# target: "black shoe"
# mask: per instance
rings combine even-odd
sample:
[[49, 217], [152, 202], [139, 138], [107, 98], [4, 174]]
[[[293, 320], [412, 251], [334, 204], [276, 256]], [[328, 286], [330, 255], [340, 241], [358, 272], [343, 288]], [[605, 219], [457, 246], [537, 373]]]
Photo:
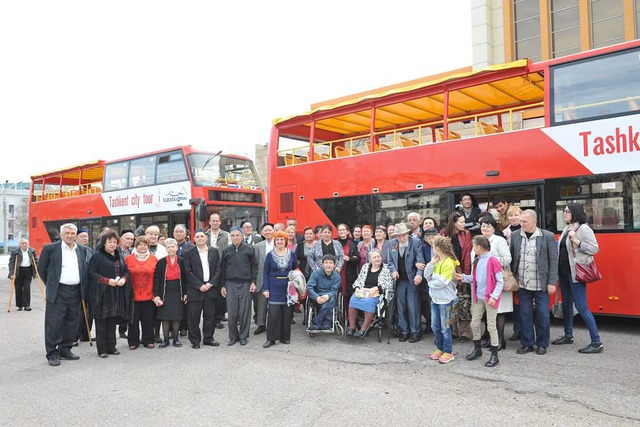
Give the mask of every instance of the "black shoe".
[[263, 346], [263, 348], [268, 348], [272, 346], [273, 345], [275, 345], [275, 341], [266, 341]]
[[[356, 332], [355, 331], [354, 337], [359, 338], [363, 338], [367, 335], [367, 331], [363, 329], [361, 329]], [[410, 339], [409, 342], [412, 342]]]
[[218, 346], [220, 345], [219, 342], [218, 342], [214, 340], [209, 340], [211, 341], [207, 341], [203, 342], [204, 345], [217, 347]]
[[574, 337], [570, 336], [563, 335], [552, 342], [552, 345], [556, 345], [573, 344], [574, 342]]
[[414, 343], [418, 342], [423, 338], [420, 335], [416, 334], [412, 334], [408, 341], [410, 342], [408, 343]]
[[200, 349], [200, 344], [195, 343], [197, 344], [192, 344], [192, 348], [195, 349]]
[[188, 330], [180, 330], [179, 335], [182, 337], [186, 337], [188, 332], [186, 331]]
[[516, 341], [520, 340], [520, 332], [518, 331], [514, 331], [512, 335], [509, 337], [509, 341]]
[[229, 340], [227, 344], [228, 346], [232, 346], [236, 344], [236, 343], [240, 341], [238, 340]]
[[[121, 332], [123, 333], [119, 333], [119, 337], [124, 339], [128, 338], [127, 333]], [[155, 341], [158, 342], [162, 342], [160, 341]]]
[[106, 353], [101, 353], [97, 356], [100, 358], [107, 358], [108, 356], [108, 354]]
[[27, 311], [31, 311], [32, 310], [31, 307], [25, 307], [24, 310]]
[[472, 352], [465, 356], [466, 360], [472, 361], [482, 356], [481, 342], [479, 341], [474, 341], [474, 349]]
[[499, 347], [498, 348], [499, 350], [503, 350], [506, 349], [507, 345], [506, 341], [503, 339], [500, 343]]
[[254, 332], [254, 335], [258, 335], [265, 332], [266, 331], [266, 327], [264, 326], [258, 326]]
[[490, 358], [485, 364], [486, 367], [492, 367], [496, 366], [499, 362], [498, 355], [498, 347], [491, 346], [490, 348], [491, 350], [491, 354]]
[[466, 343], [470, 341], [471, 340], [467, 337], [463, 336], [461, 336], [459, 340], [460, 343]]
[[18, 307], [17, 310], [17, 311], [21, 311], [24, 309], [22, 307]]
[[165, 348], [170, 346], [170, 342], [169, 341], [165, 341], [165, 342], [160, 343], [158, 347], [161, 348]]
[[180, 339], [174, 339], [173, 341], [173, 345], [174, 347], [178, 347], [178, 348], [183, 346], [183, 344], [178, 340]]
[[78, 341], [74, 341], [72, 345], [73, 347], [77, 347], [79, 345]]
[[216, 326], [217, 329], [224, 329], [224, 327], [225, 327], [223, 323], [218, 323]]
[[245, 346], [247, 343], [247, 339], [240, 339], [240, 344], [241, 346]]
[[589, 354], [602, 353], [603, 351], [603, 344], [599, 343], [601, 344], [590, 344], [578, 350], [580, 354], [581, 353], [584, 354]]
[[47, 359], [50, 366], [59, 366], [60, 364], [60, 358], [57, 356], [53, 356]]
[[346, 333], [346, 336], [349, 337], [353, 337], [355, 335], [356, 331], [357, 330], [353, 329], [349, 328]]
[[162, 338], [159, 336], [155, 337], [154, 336], [154, 341], [155, 343], [159, 343], [163, 342]]
[[536, 354], [540, 355], [544, 355], [547, 354], [547, 349], [543, 347], [538, 347], [536, 350]]
[[409, 336], [407, 335], [401, 335], [399, 339], [400, 342], [405, 342], [409, 340]]
[[122, 354], [116, 349], [111, 350], [113, 351], [107, 351], [107, 354], [114, 355], [118, 355]]
[[290, 344], [290, 341], [288, 340], [280, 340], [281, 344], [286, 344], [286, 345]]
[[70, 351], [60, 352], [59, 359], [64, 360], [79, 360], [80, 358], [79, 356], [73, 353], [69, 350]]
[[524, 354], [535, 351], [534, 350], [534, 348], [530, 346], [526, 346], [522, 345], [517, 351], [518, 354]]
[[293, 319], [291, 319], [290, 322], [290, 324], [296, 324], [296, 321]]

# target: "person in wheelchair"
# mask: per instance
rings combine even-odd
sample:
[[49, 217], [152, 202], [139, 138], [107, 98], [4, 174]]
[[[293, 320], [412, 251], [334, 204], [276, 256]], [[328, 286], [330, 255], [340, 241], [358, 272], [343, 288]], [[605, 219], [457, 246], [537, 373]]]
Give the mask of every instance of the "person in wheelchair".
[[335, 271], [336, 256], [329, 254], [325, 254], [322, 258], [322, 269], [315, 270], [311, 275], [307, 284], [308, 298], [319, 306], [318, 312], [310, 328], [312, 330], [332, 330], [333, 310], [336, 305], [337, 294], [341, 284], [341, 275]]
[[[371, 249], [368, 253], [369, 262], [364, 265], [357, 278], [353, 284], [354, 292], [350, 300], [348, 315], [349, 321], [349, 328], [346, 335], [349, 337], [364, 337], [368, 329], [374, 318], [381, 294], [384, 294], [385, 290], [393, 287], [393, 281], [390, 270], [382, 261], [382, 253], [377, 249]], [[364, 322], [359, 331], [356, 331], [356, 323], [359, 311], [364, 312]]]

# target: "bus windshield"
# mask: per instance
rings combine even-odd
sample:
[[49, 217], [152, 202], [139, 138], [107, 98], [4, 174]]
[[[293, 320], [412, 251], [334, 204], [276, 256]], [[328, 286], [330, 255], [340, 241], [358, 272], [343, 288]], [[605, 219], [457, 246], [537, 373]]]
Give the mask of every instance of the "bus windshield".
[[187, 156], [193, 179], [194, 186], [209, 187], [229, 186], [246, 187], [262, 187], [252, 162], [247, 159], [242, 159], [226, 156], [216, 156], [212, 154], [200, 153], [195, 154], [191, 154]]

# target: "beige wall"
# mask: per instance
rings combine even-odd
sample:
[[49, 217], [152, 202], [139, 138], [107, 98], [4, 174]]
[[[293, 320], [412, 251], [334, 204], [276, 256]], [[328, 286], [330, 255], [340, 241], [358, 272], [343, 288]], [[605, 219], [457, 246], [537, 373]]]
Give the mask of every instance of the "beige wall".
[[473, 70], [481, 69], [490, 65], [504, 63], [505, 61], [505, 51], [504, 18], [502, 0], [471, 0], [471, 7], [472, 37], [472, 52]]

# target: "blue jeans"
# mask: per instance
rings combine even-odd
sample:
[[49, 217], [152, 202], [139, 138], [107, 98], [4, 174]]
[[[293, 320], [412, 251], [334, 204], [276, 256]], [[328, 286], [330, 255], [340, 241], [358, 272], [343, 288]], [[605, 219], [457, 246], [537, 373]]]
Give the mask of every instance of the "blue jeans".
[[446, 353], [452, 353], [452, 337], [451, 324], [453, 320], [453, 307], [455, 300], [447, 304], [441, 304], [431, 303], [431, 328], [434, 334], [437, 348], [438, 349]]
[[422, 285], [416, 286], [412, 281], [398, 280], [396, 287], [396, 292], [398, 312], [398, 325], [403, 335], [422, 335], [421, 322], [421, 305]]
[[333, 309], [336, 304], [336, 297], [331, 294], [329, 300], [323, 304], [317, 304], [318, 310], [317, 314], [315, 318], [313, 326], [319, 329], [331, 329], [333, 325], [332, 326], [333, 316]]
[[[549, 296], [546, 290], [546, 286], [544, 291], [531, 291], [521, 288], [518, 292], [520, 303], [520, 315], [522, 323], [521, 336], [521, 345], [529, 347], [533, 347], [534, 343], [540, 348], [547, 348], [550, 340], [550, 317]], [[535, 333], [534, 330], [534, 300], [535, 302]]]
[[568, 337], [573, 337], [573, 304], [575, 306], [586, 325], [589, 330], [592, 344], [600, 346], [601, 342], [597, 326], [593, 315], [590, 311], [587, 304], [586, 287], [586, 283], [577, 282], [573, 282], [570, 271], [564, 271], [560, 270], [559, 277], [561, 290], [564, 330], [564, 335]]

